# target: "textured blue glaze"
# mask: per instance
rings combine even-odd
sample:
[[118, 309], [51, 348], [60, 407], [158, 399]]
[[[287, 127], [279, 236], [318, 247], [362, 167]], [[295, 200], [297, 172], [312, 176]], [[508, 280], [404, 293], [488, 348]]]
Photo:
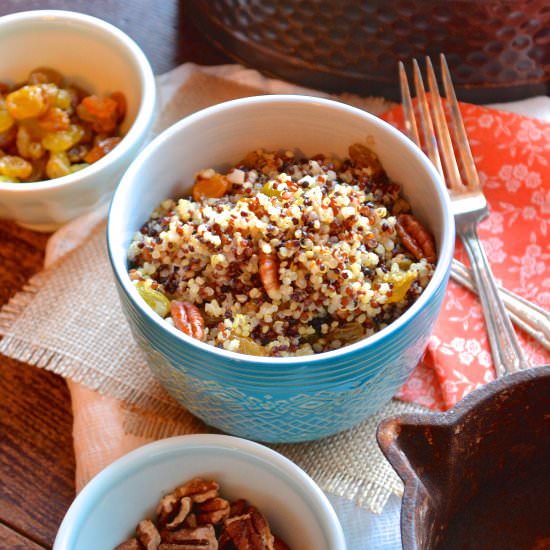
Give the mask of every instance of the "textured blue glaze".
[[441, 306], [449, 274], [417, 316], [373, 345], [357, 349], [349, 354], [319, 362], [312, 371], [307, 356], [300, 362], [287, 367], [283, 376], [279, 365], [256, 364], [252, 361], [240, 362], [228, 357], [209, 355], [150, 321], [118, 285], [119, 294], [134, 336], [146, 355], [153, 374], [174, 398], [194, 414], [210, 425], [230, 434], [266, 442], [291, 442], [315, 439], [349, 428], [373, 414], [391, 398], [406, 380], [422, 356]]

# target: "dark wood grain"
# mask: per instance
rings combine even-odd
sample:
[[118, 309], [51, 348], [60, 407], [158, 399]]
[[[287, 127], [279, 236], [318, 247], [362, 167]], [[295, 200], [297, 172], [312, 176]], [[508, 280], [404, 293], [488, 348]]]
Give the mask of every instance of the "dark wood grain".
[[[72, 439], [72, 419], [69, 393], [63, 379], [51, 373], [0, 356], [0, 548], [35, 550], [42, 547], [51, 548], [61, 519], [74, 498], [74, 461]], [[171, 0], [0, 0], [0, 15], [33, 9], [67, 9], [97, 16], [119, 27], [134, 39], [147, 55], [156, 74], [161, 74], [186, 61], [202, 64], [218, 64], [229, 62], [193, 25], [188, 15], [187, 2]], [[23, 229], [12, 222], [0, 220], [0, 306], [21, 289], [29, 278], [41, 269], [48, 236]]]
[[0, 478], [1, 491], [0, 502], [1, 520], [20, 533], [45, 546], [52, 544], [55, 531], [74, 496], [74, 461], [72, 447], [72, 420], [69, 394], [66, 385], [55, 375], [8, 359], [2, 358], [2, 383], [0, 387]]
[[6, 526], [0, 523], [0, 539], [3, 548], [13, 550], [43, 550], [43, 547], [20, 535]]

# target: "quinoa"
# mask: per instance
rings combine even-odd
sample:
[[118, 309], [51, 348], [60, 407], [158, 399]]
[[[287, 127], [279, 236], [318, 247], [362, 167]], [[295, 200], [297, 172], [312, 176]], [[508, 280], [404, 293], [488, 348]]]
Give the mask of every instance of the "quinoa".
[[193, 196], [164, 200], [133, 238], [128, 252], [130, 276], [140, 293], [159, 314], [185, 332], [215, 346], [251, 355], [290, 356], [312, 354], [339, 348], [375, 333], [400, 316], [421, 294], [433, 274], [435, 255], [418, 255], [399, 234], [399, 216], [405, 214], [411, 219], [409, 205], [401, 195], [400, 186], [389, 179], [375, 154], [364, 146], [357, 144], [350, 146], [348, 158], [342, 159], [320, 155], [307, 159], [290, 152], [268, 152], [260, 150], [249, 153], [243, 161], [223, 174], [207, 168], [196, 175]]

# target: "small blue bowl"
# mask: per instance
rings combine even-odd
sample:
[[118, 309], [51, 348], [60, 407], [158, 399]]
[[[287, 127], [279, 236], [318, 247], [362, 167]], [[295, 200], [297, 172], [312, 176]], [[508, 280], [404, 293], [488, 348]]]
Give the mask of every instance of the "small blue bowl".
[[[123, 309], [136, 340], [146, 354], [152, 372], [175, 399], [207, 423], [230, 434], [267, 442], [294, 442], [316, 439], [349, 428], [374, 413], [389, 400], [406, 380], [424, 352], [443, 299], [449, 275], [454, 245], [454, 224], [447, 192], [443, 182], [425, 155], [406, 137], [386, 123], [365, 112], [338, 102], [305, 96], [275, 95], [241, 99], [214, 106], [187, 117], [158, 136], [133, 162], [116, 190], [109, 214], [107, 235], [109, 252]], [[223, 169], [240, 160], [247, 152], [257, 149], [298, 149], [308, 156], [321, 152], [345, 156], [349, 145], [366, 140], [377, 153], [390, 178], [399, 183], [415, 214], [434, 233], [438, 251], [437, 266], [432, 279], [419, 299], [398, 319], [375, 335], [338, 350], [303, 357], [277, 358], [247, 356], [214, 347], [189, 337], [163, 321], [140, 298], [128, 275], [127, 250], [132, 237], [162, 200], [188, 194], [197, 171], [209, 167]]]

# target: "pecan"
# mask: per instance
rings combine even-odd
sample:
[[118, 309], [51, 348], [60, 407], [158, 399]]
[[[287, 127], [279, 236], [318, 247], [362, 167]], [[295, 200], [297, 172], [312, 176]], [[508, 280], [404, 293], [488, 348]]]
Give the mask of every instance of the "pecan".
[[138, 539], [134, 537], [123, 542], [117, 546], [114, 550], [142, 550], [143, 548]]
[[159, 550], [218, 550], [218, 544], [215, 531], [213, 525], [208, 525], [195, 528], [184, 528], [174, 531], [169, 531], [163, 532], [163, 544], [160, 545]]
[[230, 517], [241, 515], [245, 514], [249, 506], [248, 502], [244, 499], [237, 499], [231, 503], [230, 513]]
[[227, 519], [224, 523], [224, 529], [222, 533], [226, 539], [229, 538], [238, 550], [274, 550], [274, 538], [264, 517], [253, 507], [249, 507], [248, 513]]
[[219, 497], [217, 497], [196, 505], [197, 515], [197, 521], [198, 525], [211, 524], [215, 525], [229, 516], [230, 510], [230, 505], [228, 501]]
[[157, 516], [159, 524], [162, 526], [169, 522], [171, 518], [176, 515], [178, 506], [180, 502], [180, 498], [173, 492], [166, 495], [160, 500], [155, 512]]
[[182, 525], [191, 511], [192, 501], [190, 497], [183, 497], [179, 500], [180, 504], [179, 510], [173, 519], [169, 523], [165, 524], [168, 529], [174, 529]]
[[179, 497], [189, 496], [194, 503], [201, 503], [218, 496], [219, 492], [219, 484], [213, 480], [205, 480], [201, 478], [195, 478], [175, 489], [174, 493]]
[[161, 538], [159, 533], [153, 522], [149, 520], [141, 520], [137, 526], [136, 531], [137, 537], [140, 542], [146, 550], [158, 550], [159, 545], [161, 542]]
[[272, 252], [268, 254], [260, 250], [259, 257], [259, 272], [262, 283], [269, 297], [273, 300], [280, 298], [279, 261], [276, 253]]
[[174, 301], [171, 302], [171, 315], [175, 326], [184, 333], [199, 340], [204, 340], [205, 335], [204, 326], [205, 325], [204, 320], [200, 311], [195, 305], [187, 302]]
[[264, 516], [260, 513], [258, 509], [253, 506], [249, 507], [249, 511], [255, 531], [258, 533], [265, 547], [270, 550], [273, 550], [274, 538], [272, 534], [268, 523]]
[[187, 517], [185, 521], [185, 526], [189, 528], [195, 528], [198, 526], [196, 514], [194, 513], [190, 513]]
[[400, 214], [397, 218], [396, 228], [397, 234], [405, 247], [418, 260], [424, 258], [431, 263], [436, 263], [435, 241], [432, 236], [424, 226], [410, 214]]

